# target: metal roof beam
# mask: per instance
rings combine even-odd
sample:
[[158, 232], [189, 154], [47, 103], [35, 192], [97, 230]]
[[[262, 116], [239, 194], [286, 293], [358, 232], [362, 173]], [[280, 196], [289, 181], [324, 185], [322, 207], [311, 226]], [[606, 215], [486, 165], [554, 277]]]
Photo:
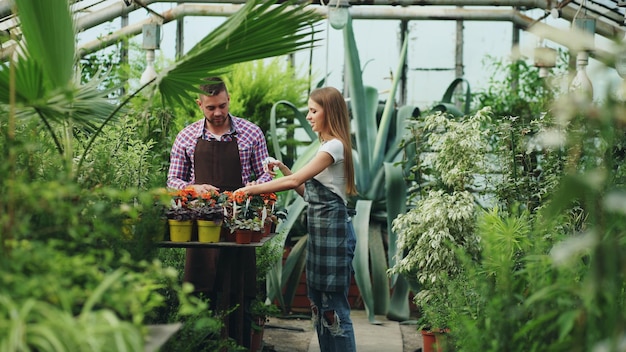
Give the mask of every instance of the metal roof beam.
[[[393, 7], [355, 6], [350, 8], [351, 17], [355, 19], [400, 20], [454, 20], [477, 21], [509, 21], [528, 31], [531, 27], [542, 28], [542, 37], [570, 48], [575, 49], [580, 46], [577, 36], [563, 35], [564, 30], [546, 25], [513, 9], [471, 9], [455, 7], [447, 8], [419, 7]], [[216, 5], [192, 3], [188, 1], [161, 13], [162, 18], [151, 16], [142, 21], [137, 22], [96, 40], [80, 45], [78, 49], [80, 55], [85, 55], [114, 44], [123, 38], [131, 37], [141, 33], [143, 24], [155, 22], [166, 23], [187, 16], [229, 16], [240, 9], [242, 5], [234, 5], [232, 0], [230, 5]], [[79, 28], [88, 28], [107, 21], [131, 10], [120, 0], [118, 4], [108, 7], [106, 11], [101, 11], [78, 18]], [[624, 30], [616, 27], [604, 21], [596, 21], [596, 33], [607, 38], [624, 38]], [[563, 7], [562, 12], [562, 18], [571, 21], [578, 15], [576, 9], [572, 7]], [[551, 2], [542, 0], [527, 0], [526, 4], [536, 6], [550, 6]], [[5, 59], [13, 50], [5, 45], [0, 54]], [[524, 3], [524, 1], [500, 0], [495, 2], [501, 4]], [[326, 9], [320, 5], [312, 8], [321, 14], [326, 16]], [[468, 3], [475, 4], [484, 3], [484, 0], [469, 0]], [[452, 2], [452, 0], [436, 0], [428, 3], [439, 3]], [[159, 0], [143, 0], [144, 4], [154, 3]], [[489, 4], [494, 5], [494, 1]]]

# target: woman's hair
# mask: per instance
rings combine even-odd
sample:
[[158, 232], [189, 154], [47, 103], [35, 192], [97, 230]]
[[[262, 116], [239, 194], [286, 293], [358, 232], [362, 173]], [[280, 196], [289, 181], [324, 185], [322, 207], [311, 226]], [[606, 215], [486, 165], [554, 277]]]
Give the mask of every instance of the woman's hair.
[[344, 165], [346, 180], [346, 193], [349, 195], [354, 195], [357, 193], [356, 189], [352, 153], [352, 149], [349, 112], [344, 98], [340, 92], [334, 87], [325, 87], [317, 89], [310, 93], [310, 98], [322, 107], [325, 115], [325, 119], [330, 135], [338, 139], [343, 143], [344, 149]]

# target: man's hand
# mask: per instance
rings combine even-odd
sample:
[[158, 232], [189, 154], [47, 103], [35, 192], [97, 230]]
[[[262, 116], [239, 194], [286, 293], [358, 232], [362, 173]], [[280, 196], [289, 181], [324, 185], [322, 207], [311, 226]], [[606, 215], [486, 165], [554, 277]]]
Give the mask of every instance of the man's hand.
[[193, 184], [195, 185], [190, 185], [188, 186], [192, 188], [200, 195], [214, 191], [219, 193], [219, 188], [216, 187], [208, 184], [203, 184], [197, 185], [199, 184]]

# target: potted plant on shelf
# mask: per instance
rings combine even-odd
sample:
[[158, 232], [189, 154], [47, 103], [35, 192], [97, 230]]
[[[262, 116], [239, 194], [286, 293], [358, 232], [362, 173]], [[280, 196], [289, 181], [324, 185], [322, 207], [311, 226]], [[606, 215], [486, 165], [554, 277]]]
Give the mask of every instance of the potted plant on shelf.
[[260, 205], [262, 222], [263, 222], [263, 227], [264, 235], [267, 236], [274, 231], [279, 219], [283, 219], [286, 218], [286, 214], [277, 211], [275, 206], [277, 199], [276, 193], [267, 193], [257, 196], [261, 198], [262, 204]]
[[262, 237], [262, 232], [263, 224], [260, 218], [254, 216], [250, 218], [239, 217], [231, 218], [228, 226], [229, 226], [231, 233], [234, 233], [235, 237], [235, 242], [242, 244], [253, 242], [259, 242]]
[[253, 232], [257, 236], [262, 236], [263, 222], [262, 217], [264, 213], [261, 209], [263, 206], [263, 200], [258, 196], [251, 196], [240, 192], [236, 193], [230, 192], [225, 192], [224, 210], [225, 218], [224, 217], [225, 226], [230, 230], [231, 236], [230, 240], [240, 243], [251, 243]]
[[195, 212], [193, 208], [194, 203], [197, 199], [197, 194], [193, 189], [187, 188], [170, 193], [172, 197], [171, 199], [169, 208], [166, 210], [165, 214], [168, 221], [170, 232], [170, 240], [177, 242], [186, 242], [190, 241], [193, 227], [193, 222], [195, 219]]
[[198, 242], [219, 242], [223, 219], [224, 219], [223, 200], [223, 195], [216, 191], [211, 191], [201, 195], [195, 202], [192, 202], [192, 206], [195, 216], [198, 228]]

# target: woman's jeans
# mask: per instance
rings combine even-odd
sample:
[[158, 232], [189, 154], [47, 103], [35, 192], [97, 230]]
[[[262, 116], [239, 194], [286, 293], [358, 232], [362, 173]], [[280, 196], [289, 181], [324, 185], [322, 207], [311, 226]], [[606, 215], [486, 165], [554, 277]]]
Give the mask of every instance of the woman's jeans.
[[356, 352], [356, 347], [353, 327], [350, 315], [350, 305], [347, 298], [348, 296], [349, 285], [347, 285], [344, 292], [323, 292], [310, 288], [308, 290], [308, 295], [311, 302], [313, 324], [316, 329], [321, 352]]

